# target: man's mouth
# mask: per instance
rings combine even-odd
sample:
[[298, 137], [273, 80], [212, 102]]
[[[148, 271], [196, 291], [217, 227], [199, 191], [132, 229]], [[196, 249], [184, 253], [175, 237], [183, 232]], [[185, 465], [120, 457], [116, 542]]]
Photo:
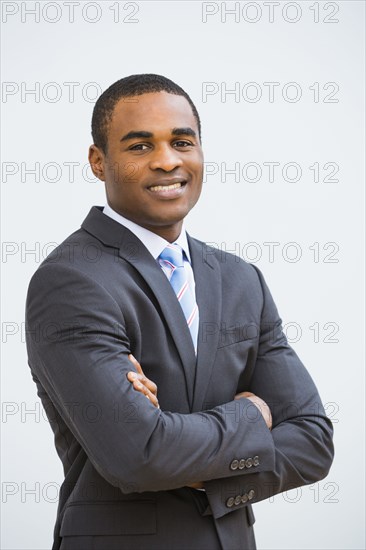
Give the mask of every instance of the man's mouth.
[[160, 185], [156, 185], [149, 187], [149, 190], [153, 192], [168, 192], [173, 190], [178, 189], [185, 185], [187, 183], [184, 181], [180, 182], [170, 184]]

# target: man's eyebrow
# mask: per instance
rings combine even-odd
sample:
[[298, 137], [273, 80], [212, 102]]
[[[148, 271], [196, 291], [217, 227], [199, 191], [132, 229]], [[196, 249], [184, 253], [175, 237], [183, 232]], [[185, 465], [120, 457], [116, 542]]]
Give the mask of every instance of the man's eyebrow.
[[185, 127], [181, 128], [173, 128], [172, 133], [172, 135], [188, 135], [194, 137], [196, 137], [196, 133], [192, 128], [188, 127]]
[[[131, 131], [129, 132], [121, 138], [120, 142], [127, 140], [139, 138], [151, 138], [155, 136], [151, 132], [139, 130], [141, 131]], [[196, 132], [192, 128], [188, 127], [183, 127], [181, 128], [173, 128], [171, 133], [175, 136], [180, 135], [188, 135], [196, 138]]]
[[149, 138], [153, 137], [153, 134], [151, 132], [145, 131], [131, 131], [122, 137], [120, 141], [123, 141], [136, 138]]

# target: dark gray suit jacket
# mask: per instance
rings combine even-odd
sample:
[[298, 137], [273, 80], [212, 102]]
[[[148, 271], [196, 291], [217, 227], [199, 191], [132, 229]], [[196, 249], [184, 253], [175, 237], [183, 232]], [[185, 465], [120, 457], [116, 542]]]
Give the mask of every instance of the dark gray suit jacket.
[[[39, 394], [54, 431], [56, 448], [64, 467], [65, 481], [61, 489], [53, 549], [72, 550], [154, 549], [159, 550], [230, 550], [254, 548], [252, 503], [286, 490], [320, 480], [327, 474], [333, 457], [332, 426], [326, 417], [313, 381], [282, 333], [277, 309], [259, 270], [234, 256], [211, 248], [189, 236], [200, 321], [197, 361], [185, 318], [165, 274], [142, 243], [130, 231], [103, 214], [100, 207], [93, 207], [80, 229], [71, 235], [44, 261], [31, 280], [27, 301], [26, 326], [29, 363]], [[132, 369], [127, 355], [132, 352], [140, 362], [147, 376], [158, 384], [160, 411], [144, 396], [134, 390], [125, 374]], [[236, 392], [250, 390], [269, 403], [273, 416], [273, 430], [269, 431], [260, 413], [248, 399], [233, 400]], [[186, 487], [194, 481], [205, 481], [205, 493]]]

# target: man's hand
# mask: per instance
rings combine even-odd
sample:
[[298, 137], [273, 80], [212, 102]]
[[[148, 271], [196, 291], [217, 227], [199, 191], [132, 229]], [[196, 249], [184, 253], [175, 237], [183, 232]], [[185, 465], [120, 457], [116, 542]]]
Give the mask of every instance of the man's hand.
[[134, 389], [144, 394], [151, 402], [155, 407], [160, 408], [157, 397], [157, 385], [152, 381], [146, 377], [139, 363], [131, 353], [128, 357], [136, 369], [137, 373], [133, 371], [128, 372], [127, 377], [129, 381], [133, 384]]
[[270, 409], [266, 402], [259, 397], [254, 394], [250, 392], [241, 392], [234, 397], [234, 399], [239, 399], [243, 397], [248, 399], [258, 408], [262, 415], [268, 427], [271, 431], [272, 425], [272, 417]]

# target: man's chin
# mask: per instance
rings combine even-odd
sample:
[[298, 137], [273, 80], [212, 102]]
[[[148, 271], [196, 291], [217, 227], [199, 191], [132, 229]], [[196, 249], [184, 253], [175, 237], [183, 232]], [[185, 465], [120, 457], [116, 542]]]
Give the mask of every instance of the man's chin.
[[169, 209], [169, 213], [166, 208], [164, 211], [155, 212], [149, 216], [137, 223], [141, 225], [148, 225], [152, 227], [172, 227], [182, 223], [184, 219], [188, 214], [191, 208], [184, 207], [184, 208]]
[[168, 219], [161, 218], [159, 219], [155, 219], [152, 221], [146, 221], [146, 223], [141, 223], [140, 221], [139, 225], [141, 225], [152, 231], [160, 229], [172, 229], [177, 227], [181, 227], [183, 223], [184, 217], [178, 217], [180, 218]]

